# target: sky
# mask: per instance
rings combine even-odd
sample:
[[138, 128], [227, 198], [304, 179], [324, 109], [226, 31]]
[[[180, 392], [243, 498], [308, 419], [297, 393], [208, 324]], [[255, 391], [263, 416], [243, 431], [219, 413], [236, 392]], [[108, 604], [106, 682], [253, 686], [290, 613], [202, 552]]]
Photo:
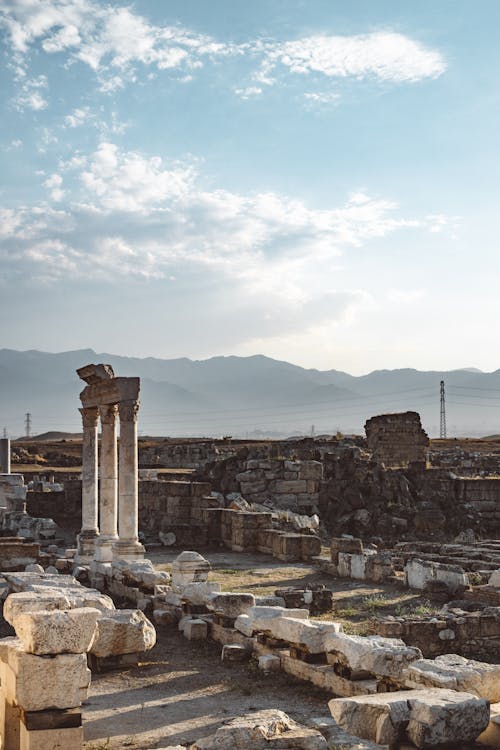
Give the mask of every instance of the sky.
[[91, 0], [0, 0], [0, 281], [1, 347], [55, 351], [86, 348], [132, 356], [192, 357], [263, 354], [305, 366], [360, 374], [382, 368], [450, 369], [473, 366], [489, 371], [500, 367], [493, 325], [500, 315], [499, 274], [499, 45], [500, 4], [495, 0], [422, 0], [413, 3], [396, 0], [143, 0], [128, 4]]

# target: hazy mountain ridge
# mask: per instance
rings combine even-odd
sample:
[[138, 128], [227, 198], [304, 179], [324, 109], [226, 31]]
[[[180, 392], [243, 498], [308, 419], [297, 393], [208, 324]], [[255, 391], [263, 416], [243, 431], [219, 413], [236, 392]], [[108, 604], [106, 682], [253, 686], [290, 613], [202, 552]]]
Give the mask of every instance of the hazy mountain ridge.
[[435, 435], [439, 424], [439, 381], [444, 378], [446, 384], [449, 432], [460, 434], [482, 434], [497, 432], [499, 427], [500, 407], [500, 370], [487, 374], [472, 368], [443, 372], [411, 369], [380, 370], [356, 377], [342, 371], [309, 369], [260, 355], [248, 357], [222, 356], [205, 360], [144, 358], [97, 353], [90, 349], [56, 353], [2, 349], [0, 353], [0, 429], [5, 425], [12, 436], [22, 435], [24, 414], [31, 412], [34, 432], [58, 429], [72, 431], [79, 430], [78, 395], [83, 386], [74, 370], [90, 362], [109, 362], [120, 376], [141, 376], [140, 430], [149, 434], [179, 435], [244, 434], [259, 430], [287, 434], [301, 432], [309, 433], [313, 424], [316, 432], [361, 431], [365, 420], [376, 413], [414, 409], [421, 413], [425, 428]]

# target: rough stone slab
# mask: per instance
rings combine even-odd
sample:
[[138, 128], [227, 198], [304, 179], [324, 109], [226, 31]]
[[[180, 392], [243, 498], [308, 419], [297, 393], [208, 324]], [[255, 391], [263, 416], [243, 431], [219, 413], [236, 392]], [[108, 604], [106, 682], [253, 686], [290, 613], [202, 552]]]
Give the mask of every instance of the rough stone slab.
[[228, 662], [239, 662], [248, 660], [250, 653], [248, 649], [244, 645], [240, 644], [236, 644], [227, 644], [223, 646], [221, 654], [221, 660]]
[[500, 704], [499, 702], [490, 705], [490, 720], [488, 726], [477, 739], [477, 741], [486, 746], [492, 748], [500, 749]]
[[387, 638], [380, 636], [368, 636], [350, 635], [343, 633], [332, 633], [325, 637], [325, 647], [327, 652], [337, 654], [340, 663], [355, 671], [360, 670], [369, 672], [377, 676], [384, 676], [402, 680], [402, 671], [422, 656], [421, 652], [418, 648], [406, 645], [402, 640], [394, 638]]
[[341, 727], [353, 735], [382, 744], [391, 744], [397, 742], [405, 729], [410, 740], [420, 749], [446, 743], [473, 741], [488, 725], [489, 717], [489, 705], [487, 701], [465, 693], [439, 689], [414, 690], [346, 698], [338, 698], [328, 702], [332, 716]]
[[98, 621], [97, 634], [89, 652], [97, 657], [106, 657], [148, 651], [156, 644], [156, 631], [153, 625], [140, 610], [115, 610], [103, 613]]
[[342, 632], [342, 626], [340, 623], [324, 621], [315, 621], [286, 617], [281, 617], [274, 620], [270, 632], [276, 638], [293, 644], [297, 644], [313, 655], [325, 651], [325, 640], [332, 634]]
[[28, 612], [59, 610], [70, 609], [70, 600], [62, 592], [52, 591], [44, 592], [40, 594], [28, 591], [10, 594], [4, 602], [3, 615], [4, 619], [12, 626], [14, 626], [14, 621], [22, 614]]
[[211, 566], [208, 560], [195, 551], [185, 550], [172, 562], [172, 583], [174, 587], [178, 586], [181, 587], [186, 584], [196, 582], [206, 582]]
[[27, 653], [41, 655], [49, 655], [66, 653], [77, 654], [87, 653], [93, 643], [96, 632], [97, 619], [101, 616], [100, 610], [86, 607], [77, 609], [30, 612], [25, 612], [14, 618], [13, 625], [17, 635]]
[[275, 750], [279, 748], [289, 750], [327, 750], [326, 740], [318, 731], [301, 726], [289, 718], [284, 712], [273, 709], [253, 713], [234, 719], [223, 725], [212, 736], [198, 740], [192, 747], [192, 750]]
[[229, 618], [237, 618], [240, 614], [244, 614], [251, 608], [255, 606], [255, 598], [253, 594], [247, 593], [221, 593], [215, 594], [208, 600], [206, 605], [208, 609]]
[[262, 671], [267, 672], [281, 671], [281, 661], [279, 657], [275, 655], [271, 654], [264, 654], [258, 658], [258, 666]]
[[41, 730], [27, 730], [25, 726], [21, 723], [19, 750], [70, 750], [81, 750], [83, 747], [83, 727], [65, 729]]
[[321, 717], [321, 718], [309, 720], [308, 725], [319, 730], [326, 740], [329, 750], [389, 750], [388, 745], [380, 745], [367, 740], [363, 740], [347, 733], [340, 727], [336, 723], [331, 717]]
[[500, 665], [471, 660], [455, 654], [447, 654], [431, 659], [421, 659], [414, 662], [409, 666], [406, 683], [409, 687], [418, 688], [422, 686], [445, 688], [470, 693], [494, 703], [500, 701]]
[[306, 609], [289, 609], [279, 606], [261, 606], [257, 605], [247, 610], [246, 614], [238, 616], [235, 622], [235, 628], [244, 634], [250, 637], [254, 632], [265, 631], [269, 631], [272, 627], [273, 622], [276, 618], [283, 617], [289, 617], [297, 619], [308, 619], [310, 612]]
[[205, 605], [212, 595], [221, 591], [221, 584], [217, 582], [208, 581], [206, 582], [195, 582], [186, 584], [179, 588], [179, 595], [182, 600], [194, 605]]
[[26, 711], [40, 711], [48, 709], [61, 709], [78, 707], [86, 699], [91, 677], [85, 654], [61, 654], [49, 657], [30, 654], [25, 652], [19, 639], [10, 637], [0, 640], [0, 677], [5, 698], [13, 705], [20, 706]]

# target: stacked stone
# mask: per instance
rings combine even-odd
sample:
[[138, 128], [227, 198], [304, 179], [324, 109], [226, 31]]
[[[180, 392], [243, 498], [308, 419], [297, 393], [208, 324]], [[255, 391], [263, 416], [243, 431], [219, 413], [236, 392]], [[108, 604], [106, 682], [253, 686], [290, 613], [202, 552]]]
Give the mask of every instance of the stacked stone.
[[81, 705], [86, 698], [90, 680], [90, 671], [87, 666], [87, 653], [95, 640], [100, 610], [89, 607], [67, 609], [67, 598], [57, 592], [48, 592], [35, 597], [22, 594], [13, 594], [7, 598], [4, 607], [4, 617], [14, 628], [17, 636], [0, 639], [0, 705], [0, 732], [2, 747], [23, 750], [52, 750], [66, 748], [77, 750], [83, 747], [83, 735]]
[[426, 464], [426, 451], [429, 444], [429, 439], [422, 427], [420, 417], [417, 412], [408, 411], [403, 413], [398, 413], [375, 416], [368, 420], [365, 424], [368, 446], [375, 460], [389, 467], [407, 466], [413, 463]]
[[393, 554], [389, 551], [378, 551], [374, 549], [365, 549], [361, 539], [353, 537], [340, 537], [331, 539], [331, 565], [327, 572], [343, 577], [376, 582], [382, 582], [394, 575]]
[[221, 502], [210, 495], [210, 483], [201, 482], [148, 480], [140, 482], [139, 491], [139, 510], [142, 529], [146, 535], [152, 535], [164, 542], [167, 534], [173, 534], [175, 543], [182, 546], [195, 544], [207, 544], [207, 531], [204, 512], [207, 508], [217, 507]]
[[323, 465], [317, 461], [304, 461], [251, 459], [245, 462], [243, 471], [237, 474], [235, 478], [238, 484], [239, 490], [247, 501], [260, 503], [270, 499], [276, 507], [287, 509], [302, 513], [312, 513], [317, 512], [319, 501], [319, 494], [321, 482], [323, 475]]

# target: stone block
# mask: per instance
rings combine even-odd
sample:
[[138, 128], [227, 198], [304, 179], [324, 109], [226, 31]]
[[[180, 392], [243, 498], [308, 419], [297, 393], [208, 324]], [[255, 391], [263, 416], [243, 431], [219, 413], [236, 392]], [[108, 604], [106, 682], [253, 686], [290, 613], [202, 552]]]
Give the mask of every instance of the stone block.
[[227, 644], [222, 647], [221, 657], [222, 661], [231, 662], [240, 662], [248, 660], [251, 654], [251, 653], [244, 645], [240, 644]]
[[419, 748], [425, 748], [447, 743], [451, 745], [474, 740], [488, 726], [489, 714], [489, 706], [487, 701], [466, 693], [437, 689], [428, 689], [395, 692], [336, 699], [329, 702], [330, 712], [337, 723], [351, 734], [382, 744], [396, 744], [406, 730], [409, 739]]
[[271, 709], [248, 714], [229, 721], [218, 728], [214, 735], [199, 740], [192, 746], [191, 750], [231, 750], [248, 748], [254, 750], [323, 750], [327, 750], [326, 739], [316, 730], [304, 727], [291, 720], [284, 712], [275, 709]]
[[278, 606], [255, 606], [247, 610], [246, 614], [239, 615], [235, 622], [235, 628], [240, 632], [250, 637], [256, 632], [271, 632], [275, 620], [281, 617], [291, 617], [297, 619], [307, 620], [309, 616], [309, 609], [288, 609]]
[[90, 684], [90, 672], [87, 667], [86, 654], [59, 654], [55, 656], [41, 656], [25, 653], [19, 639], [8, 637], [0, 640], [0, 663], [2, 689], [6, 700], [13, 705], [20, 706], [26, 711], [42, 711], [48, 709], [60, 709], [78, 707], [87, 698], [87, 691]]
[[408, 668], [406, 683], [409, 687], [417, 688], [421, 686], [436, 687], [471, 693], [479, 697], [488, 699], [491, 703], [500, 701], [500, 665], [486, 663], [468, 659], [455, 654], [447, 654], [431, 659], [421, 659], [413, 662]]
[[70, 610], [43, 610], [36, 612], [25, 612], [14, 618], [13, 625], [17, 636], [20, 640], [24, 649], [27, 653], [40, 655], [50, 655], [66, 653], [77, 654], [87, 653], [93, 643], [96, 632], [97, 619], [102, 615], [99, 610], [88, 607]]
[[247, 593], [219, 593], [212, 596], [207, 602], [207, 608], [225, 617], [232, 618], [237, 618], [240, 614], [244, 614], [251, 608], [255, 606], [255, 598], [253, 594]]
[[274, 620], [270, 629], [271, 634], [276, 638], [298, 646], [302, 649], [310, 654], [318, 654], [325, 651], [325, 638], [332, 633], [337, 633], [342, 631], [342, 626], [338, 623], [322, 621], [313, 621], [286, 617], [282, 617]]
[[[366, 671], [378, 677], [389, 677], [399, 681], [403, 679], [402, 672], [410, 665], [421, 657], [421, 652], [418, 648], [406, 645], [403, 641], [395, 638], [386, 638], [379, 636], [360, 636], [334, 632], [327, 635], [324, 642], [325, 650], [330, 654], [334, 654], [335, 662], [347, 667], [352, 671]], [[334, 663], [330, 658], [328, 663]]]
[[188, 550], [181, 553], [172, 563], [172, 583], [174, 587], [181, 587], [187, 584], [195, 582], [206, 582], [208, 578], [208, 574], [211, 568], [210, 563], [197, 552]]
[[156, 644], [156, 631], [152, 624], [140, 610], [116, 610], [103, 613], [98, 622], [97, 635], [89, 652], [97, 657], [105, 657], [149, 651]]
[[275, 480], [275, 492], [278, 494], [298, 494], [307, 492], [307, 484], [306, 480], [302, 479], [298, 479], [294, 480]]
[[279, 657], [275, 655], [271, 654], [266, 654], [258, 657], [258, 666], [262, 671], [267, 672], [273, 672], [280, 671], [281, 667], [281, 661]]
[[306, 561], [311, 559], [311, 558], [320, 554], [321, 550], [321, 542], [318, 536], [304, 534], [302, 536], [301, 547], [302, 559]]
[[29, 612], [59, 610], [69, 609], [71, 605], [69, 598], [60, 591], [55, 590], [44, 593], [37, 593], [28, 591], [10, 594], [5, 601], [3, 611], [3, 618], [12, 626], [14, 626], [14, 621], [22, 614]]
[[206, 582], [200, 582], [190, 583], [180, 587], [179, 593], [182, 600], [193, 605], [205, 605], [212, 595], [221, 592], [221, 584], [213, 581], [208, 581]]
[[208, 630], [207, 621], [200, 619], [189, 619], [186, 623], [184, 627], [183, 632], [184, 636], [189, 640], [203, 640], [207, 639], [208, 635]]
[[28, 730], [21, 722], [20, 735], [20, 743], [19, 750], [81, 750], [83, 747], [83, 727], [78, 727], [66, 729], [32, 730]]

